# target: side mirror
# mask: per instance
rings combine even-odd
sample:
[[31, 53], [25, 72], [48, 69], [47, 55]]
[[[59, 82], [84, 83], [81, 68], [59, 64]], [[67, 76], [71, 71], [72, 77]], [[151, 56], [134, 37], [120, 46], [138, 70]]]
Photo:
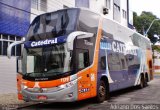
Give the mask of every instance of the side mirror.
[[73, 46], [74, 40], [77, 36], [77, 39], [80, 39], [92, 37], [95, 35], [92, 33], [85, 32], [79, 31], [75, 31], [77, 32], [73, 32], [70, 34], [69, 35], [67, 39], [67, 49], [68, 51], [73, 50]]
[[17, 57], [17, 73], [22, 73], [22, 57]]
[[7, 55], [10, 60], [11, 57], [11, 52], [13, 47], [17, 45], [22, 44], [25, 42], [23, 41], [15, 41], [17, 42], [13, 42], [12, 45], [11, 43], [7, 49]]

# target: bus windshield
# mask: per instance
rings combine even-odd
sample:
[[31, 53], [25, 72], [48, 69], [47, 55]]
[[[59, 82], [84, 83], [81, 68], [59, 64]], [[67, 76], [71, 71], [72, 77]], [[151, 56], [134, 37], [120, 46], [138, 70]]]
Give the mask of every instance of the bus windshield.
[[79, 9], [74, 9], [75, 8], [71, 9], [66, 9], [50, 13], [47, 13], [39, 16], [35, 18], [31, 25], [30, 26], [27, 36], [27, 41], [33, 41], [42, 40], [46, 39], [53, 38], [70, 34], [71, 32], [75, 31], [77, 23], [78, 16], [79, 12]]
[[27, 57], [26, 68], [26, 76], [32, 77], [33, 78], [37, 78], [50, 77], [64, 74], [64, 73], [72, 71], [70, 66], [71, 66], [70, 62], [71, 58], [70, 56], [70, 52], [67, 51], [66, 48], [65, 44], [61, 44], [59, 45], [55, 45], [47, 47], [35, 48], [26, 48], [27, 52], [26, 59]]

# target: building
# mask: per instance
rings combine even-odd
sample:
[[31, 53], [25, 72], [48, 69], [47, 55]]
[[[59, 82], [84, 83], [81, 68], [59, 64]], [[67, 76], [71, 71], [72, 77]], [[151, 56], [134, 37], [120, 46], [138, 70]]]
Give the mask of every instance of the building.
[[[153, 60], [154, 66], [154, 72], [156, 73], [160, 73], [160, 52], [159, 52], [156, 50], [155, 49], [153, 54], [154, 56], [154, 62]], [[160, 46], [158, 45], [157, 45], [158, 47]]]
[[[30, 24], [30, 13], [31, 1], [29, 0], [0, 0], [0, 82], [0, 93], [16, 93], [16, 57], [14, 57], [10, 60], [6, 57], [7, 53], [7, 49], [8, 45], [15, 41], [18, 41], [22, 39], [22, 37], [24, 37], [27, 32], [28, 28]], [[20, 56], [21, 52], [21, 46], [18, 46], [13, 49], [12, 54], [14, 56]]]
[[[28, 30], [30, 24], [37, 15], [48, 12], [55, 11], [59, 9], [67, 8], [72, 7], [81, 7], [88, 8], [96, 12], [103, 14], [109, 18], [114, 20], [118, 22], [127, 27], [132, 27], [132, 26], [133, 17], [128, 15], [132, 15], [132, 11], [130, 14], [129, 5], [129, 0], [0, 0], [0, 80], [4, 83], [0, 83], [0, 88], [4, 88], [4, 89], [8, 87], [12, 89], [9, 90], [16, 91], [16, 84], [16, 57], [14, 57], [10, 60], [6, 57], [7, 53], [7, 48], [12, 42], [21, 40], [26, 34]], [[13, 49], [12, 54], [14, 56], [20, 56], [21, 52], [21, 46], [18, 46]], [[8, 81], [5, 80], [7, 79]]]
[[133, 28], [133, 13], [130, 9], [130, 4], [129, 0], [32, 0], [31, 5], [31, 13], [33, 13], [35, 14], [31, 14], [31, 21], [33, 20], [35, 16], [43, 13], [53, 11], [64, 8], [75, 7], [81, 7], [88, 8], [96, 12], [103, 14], [108, 17], [108, 18], [116, 21], [120, 23], [125, 26], [132, 28]]

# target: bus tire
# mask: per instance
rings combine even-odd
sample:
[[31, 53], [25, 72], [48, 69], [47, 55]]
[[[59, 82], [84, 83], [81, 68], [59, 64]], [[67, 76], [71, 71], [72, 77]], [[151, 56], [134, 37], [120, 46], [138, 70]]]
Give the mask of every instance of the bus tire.
[[106, 100], [106, 94], [107, 96], [106, 92], [107, 94], [107, 88], [105, 83], [102, 79], [100, 82], [99, 88], [98, 86], [98, 91], [96, 99], [96, 102], [101, 103]]
[[141, 75], [139, 88], [141, 89], [145, 87], [145, 79], [143, 75]]
[[145, 77], [145, 87], [148, 86], [148, 74], [146, 72]]

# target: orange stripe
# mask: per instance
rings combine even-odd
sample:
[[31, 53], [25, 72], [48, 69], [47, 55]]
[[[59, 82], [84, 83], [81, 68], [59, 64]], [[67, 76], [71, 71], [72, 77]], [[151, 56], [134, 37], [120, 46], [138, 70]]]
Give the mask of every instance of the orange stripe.
[[23, 99], [22, 94], [19, 92], [21, 92], [21, 88], [22, 76], [21, 74], [17, 73], [17, 90], [18, 94], [16, 95], [18, 95], [18, 99], [21, 100]]

